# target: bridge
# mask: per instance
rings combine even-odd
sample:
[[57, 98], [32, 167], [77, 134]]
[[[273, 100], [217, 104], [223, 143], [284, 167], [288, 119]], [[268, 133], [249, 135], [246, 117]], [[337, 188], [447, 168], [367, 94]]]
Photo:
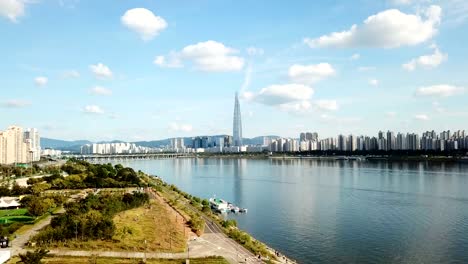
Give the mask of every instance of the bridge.
[[191, 153], [137, 153], [133, 154], [96, 154], [74, 155], [66, 156], [70, 158], [75, 158], [79, 160], [84, 160], [92, 162], [109, 161], [139, 160], [160, 159], [171, 159], [176, 158], [195, 157], [195, 155]]

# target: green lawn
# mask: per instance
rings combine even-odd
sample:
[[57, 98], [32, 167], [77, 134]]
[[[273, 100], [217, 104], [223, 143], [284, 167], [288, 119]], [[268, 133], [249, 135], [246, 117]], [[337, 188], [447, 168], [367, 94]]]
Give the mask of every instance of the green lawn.
[[22, 216], [27, 214], [28, 213], [27, 209], [23, 208], [19, 209], [14, 209], [4, 210], [0, 210], [0, 218], [6, 216]]
[[15, 222], [22, 222], [20, 223], [32, 222], [36, 219], [35, 218], [30, 216], [6, 216], [4, 217], [0, 217], [0, 224], [5, 224]]
[[14, 209], [10, 210], [0, 210], [0, 224], [5, 224], [14, 222], [18, 222], [25, 223], [34, 221], [35, 218], [27, 215], [28, 212], [27, 209]]

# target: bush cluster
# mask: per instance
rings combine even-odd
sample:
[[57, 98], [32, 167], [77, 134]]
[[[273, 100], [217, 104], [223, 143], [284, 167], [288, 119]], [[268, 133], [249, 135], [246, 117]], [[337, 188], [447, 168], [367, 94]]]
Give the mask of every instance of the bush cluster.
[[138, 207], [149, 202], [149, 196], [145, 193], [133, 192], [135, 193], [117, 194], [89, 195], [85, 198], [79, 201], [65, 204], [66, 212], [53, 218], [50, 225], [34, 237], [33, 240], [42, 245], [58, 241], [65, 241], [71, 239], [92, 240], [98, 239], [107, 240], [112, 239], [116, 230], [112, 217], [122, 211]]

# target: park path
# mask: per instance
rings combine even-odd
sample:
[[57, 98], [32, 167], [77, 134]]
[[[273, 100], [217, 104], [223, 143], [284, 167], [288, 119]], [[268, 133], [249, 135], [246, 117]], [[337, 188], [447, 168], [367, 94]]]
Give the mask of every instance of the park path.
[[38, 233], [41, 229], [50, 224], [52, 218], [51, 214], [44, 219], [32, 226], [33, 227], [20, 235], [17, 235], [15, 239], [11, 241], [11, 256], [15, 256], [26, 251], [25, 249], [26, 245], [31, 238]]

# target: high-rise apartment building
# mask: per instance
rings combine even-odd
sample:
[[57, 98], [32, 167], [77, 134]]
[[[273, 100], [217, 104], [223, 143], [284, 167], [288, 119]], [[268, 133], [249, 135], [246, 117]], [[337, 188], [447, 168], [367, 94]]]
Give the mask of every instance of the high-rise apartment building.
[[[37, 130], [33, 129], [27, 130], [30, 132], [26, 134], [21, 127], [15, 126], [11, 126], [6, 130], [0, 133], [0, 164], [29, 163], [27, 162], [35, 161], [40, 159], [40, 149], [39, 136]], [[39, 153], [34, 153], [35, 150], [39, 150]]]

